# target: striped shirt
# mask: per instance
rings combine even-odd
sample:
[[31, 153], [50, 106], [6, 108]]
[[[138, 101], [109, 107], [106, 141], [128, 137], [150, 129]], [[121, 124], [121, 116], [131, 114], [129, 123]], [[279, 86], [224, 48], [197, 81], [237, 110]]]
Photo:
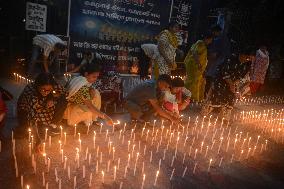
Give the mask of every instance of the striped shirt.
[[56, 43], [60, 43], [64, 44], [64, 43], [61, 39], [54, 35], [48, 34], [42, 34], [40, 35], [36, 35], [33, 39], [33, 45], [36, 45], [42, 48], [44, 56], [48, 57], [50, 53], [50, 52], [54, 50], [54, 47]]

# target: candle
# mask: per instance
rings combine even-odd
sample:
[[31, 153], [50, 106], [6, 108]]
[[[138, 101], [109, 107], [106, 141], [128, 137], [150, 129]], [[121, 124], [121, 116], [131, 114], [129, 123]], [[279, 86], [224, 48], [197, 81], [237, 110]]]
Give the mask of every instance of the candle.
[[45, 184], [45, 176], [43, 171], [42, 173], [42, 185], [44, 188]]
[[251, 150], [251, 148], [249, 148], [248, 151], [246, 158], [248, 158]]
[[47, 169], [49, 173], [50, 170], [50, 165], [51, 161], [49, 157], [48, 159], [48, 168]]
[[124, 182], [120, 182], [120, 186], [119, 189], [122, 189], [123, 183]]
[[171, 163], [171, 167], [173, 167], [174, 159], [175, 161], [175, 156], [173, 155]]
[[67, 169], [68, 175], [68, 179], [70, 180], [71, 179], [70, 174], [70, 168], [69, 164]]
[[64, 145], [66, 145], [66, 132], [64, 132]]
[[81, 139], [79, 139], [79, 150], [81, 153]]
[[171, 182], [175, 169], [175, 168], [174, 167], [171, 173], [170, 180]]
[[60, 138], [64, 137], [63, 136], [63, 129], [61, 125], [60, 127]]
[[130, 154], [128, 154], [128, 157], [127, 166], [129, 166], [130, 160]]
[[61, 161], [63, 164], [64, 160], [64, 156], [63, 149], [61, 149]]
[[197, 165], [197, 163], [195, 163], [193, 171], [193, 174], [195, 174]]
[[91, 123], [89, 123], [87, 127], [87, 136], [89, 134], [89, 130], [90, 126]]
[[194, 156], [194, 160], [195, 160], [197, 155], [198, 149], [196, 149], [195, 152]]
[[74, 185], [73, 189], [76, 189], [77, 181], [76, 180], [76, 176], [74, 176]]
[[115, 147], [113, 147], [113, 154], [111, 155], [113, 155], [112, 159], [114, 160], [115, 154]]
[[66, 168], [67, 157], [65, 155], [64, 160], [64, 171]]
[[85, 178], [85, 165], [83, 165], [83, 178]]
[[142, 182], [141, 187], [140, 189], [143, 189], [144, 188], [144, 184], [146, 175], [144, 174], [143, 173], [143, 178]]
[[96, 175], [98, 172], [99, 164], [97, 159], [96, 164]]
[[145, 167], [144, 162], [143, 160], [142, 166], [142, 170], [141, 171], [143, 175], [144, 172], [144, 167], [145, 169], [144, 165]]
[[89, 154], [88, 159], [88, 163], [90, 166], [91, 162], [91, 154]]
[[110, 164], [110, 160], [108, 160], [107, 165], [107, 172], [109, 172]]
[[27, 184], [26, 189], [30, 189], [30, 186], [28, 185]]
[[156, 186], [157, 179], [159, 174], [159, 170], [158, 172], [157, 170], [156, 175], [154, 183], [154, 186]]
[[137, 153], [135, 164], [134, 169], [134, 176], [135, 176], [137, 164], [138, 159], [139, 155], [139, 153]]
[[184, 178], [185, 175], [187, 170], [187, 166], [186, 166], [183, 172], [182, 178]]
[[89, 187], [93, 186], [92, 185], [92, 173], [90, 173], [89, 182]]
[[29, 156], [31, 157], [32, 152], [31, 149], [31, 143], [29, 143]]
[[108, 134], [108, 130], [106, 130], [105, 141], [107, 141]]
[[25, 187], [24, 186], [23, 181], [23, 175], [21, 175], [21, 188]]
[[49, 136], [49, 147], [51, 147], [51, 136]]
[[223, 160], [223, 156], [220, 160], [219, 165], [220, 168]]
[[100, 126], [100, 133], [101, 135], [103, 123], [101, 123]]
[[59, 179], [59, 189], [61, 189], [61, 179]]
[[43, 153], [43, 154], [45, 165], [47, 165], [46, 153]]
[[117, 168], [118, 167], [114, 166], [114, 178], [113, 178], [115, 182], [116, 178], [116, 172]]
[[152, 150], [150, 153], [150, 164], [152, 161]]
[[74, 138], [75, 138], [77, 133], [76, 130], [77, 125], [75, 123], [74, 130]]
[[208, 152], [209, 146], [206, 146], [206, 150], [204, 158], [205, 157], [206, 157]]
[[124, 178], [126, 178], [126, 177], [128, 166], [126, 165], [125, 167]]
[[211, 157], [207, 171], [208, 172], [210, 172], [210, 169], [212, 161], [213, 161]]
[[87, 160], [88, 156], [88, 148], [87, 146], [85, 153], [85, 160]]

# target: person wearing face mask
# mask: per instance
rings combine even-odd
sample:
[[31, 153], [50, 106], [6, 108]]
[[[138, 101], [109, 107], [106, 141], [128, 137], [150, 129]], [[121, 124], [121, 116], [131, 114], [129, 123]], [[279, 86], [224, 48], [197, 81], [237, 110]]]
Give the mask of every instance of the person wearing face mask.
[[57, 84], [53, 77], [50, 73], [40, 73], [36, 78], [34, 82], [27, 85], [24, 89], [19, 98], [17, 102], [17, 114], [19, 126], [16, 129], [16, 133], [19, 137], [25, 133], [28, 134], [28, 127], [35, 130], [36, 135], [35, 138], [39, 145], [46, 127], [51, 134], [59, 134], [60, 132], [58, 127], [62, 120], [65, 109], [67, 104], [66, 99], [66, 93], [63, 87]]
[[212, 112], [216, 107], [221, 109], [220, 113], [220, 117], [224, 118], [225, 120], [229, 121], [231, 113], [235, 100], [237, 96], [236, 86], [240, 80], [248, 74], [251, 68], [251, 64], [254, 60], [254, 52], [249, 48], [245, 48], [240, 52], [238, 56], [233, 55], [222, 64], [218, 69], [216, 76], [210, 88], [206, 99], [201, 111], [201, 114], [206, 116]]
[[149, 115], [150, 115], [156, 112], [159, 115], [173, 122], [178, 123], [179, 121], [178, 117], [176, 117], [164, 110], [162, 108], [159, 104], [158, 99], [161, 93], [166, 90], [171, 86], [171, 78], [169, 75], [163, 74], [162, 75], [161, 74], [157, 80], [158, 81], [153, 80], [147, 81], [137, 86], [126, 96], [125, 103], [125, 107], [130, 114], [131, 118], [131, 119], [136, 120], [140, 122], [148, 121]]
[[83, 122], [86, 124], [90, 124], [94, 121], [96, 121], [97, 117], [105, 120], [108, 125], [113, 125], [113, 120], [108, 116], [104, 113], [100, 111], [101, 105], [101, 97], [99, 92], [92, 87], [93, 83], [98, 79], [100, 73], [100, 69], [99, 65], [95, 64], [88, 64], [82, 72], [80, 76], [75, 77], [71, 79], [67, 86], [68, 96], [67, 95], [68, 104], [65, 112], [64, 117], [67, 121], [68, 125], [72, 125], [73, 126], [78, 123]]

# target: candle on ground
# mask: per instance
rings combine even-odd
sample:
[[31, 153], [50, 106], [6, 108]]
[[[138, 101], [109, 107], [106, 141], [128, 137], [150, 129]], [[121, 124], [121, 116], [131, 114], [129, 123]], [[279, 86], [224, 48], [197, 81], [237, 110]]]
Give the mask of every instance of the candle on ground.
[[209, 163], [208, 167], [207, 172], [210, 172], [210, 168], [213, 160], [212, 161], [212, 157], [209, 162]]
[[156, 175], [154, 183], [154, 186], [156, 186], [157, 180], [159, 174], [159, 170], [158, 172], [157, 170]]

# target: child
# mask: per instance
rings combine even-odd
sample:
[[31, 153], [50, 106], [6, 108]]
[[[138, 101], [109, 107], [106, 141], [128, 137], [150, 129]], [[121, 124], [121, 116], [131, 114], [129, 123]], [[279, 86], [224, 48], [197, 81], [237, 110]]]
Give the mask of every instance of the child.
[[167, 110], [176, 113], [178, 113], [183, 110], [190, 104], [191, 92], [184, 87], [184, 82], [181, 78], [177, 77], [173, 79], [172, 82], [171, 90], [167, 91], [165, 91], [164, 98], [163, 107]]

